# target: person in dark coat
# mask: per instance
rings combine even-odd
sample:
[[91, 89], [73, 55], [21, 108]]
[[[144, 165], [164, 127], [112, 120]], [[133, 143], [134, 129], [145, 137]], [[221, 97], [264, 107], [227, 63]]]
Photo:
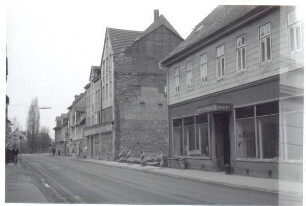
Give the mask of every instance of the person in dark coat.
[[19, 152], [18, 148], [15, 146], [13, 149], [13, 151], [14, 163], [17, 164], [17, 160]]

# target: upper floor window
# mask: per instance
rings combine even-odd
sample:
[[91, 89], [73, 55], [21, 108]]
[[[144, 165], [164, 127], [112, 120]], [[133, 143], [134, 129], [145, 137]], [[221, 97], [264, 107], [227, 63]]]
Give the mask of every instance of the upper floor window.
[[267, 23], [259, 28], [260, 46], [260, 53], [261, 63], [263, 63], [271, 61], [271, 32], [270, 23]]
[[179, 93], [180, 89], [180, 68], [178, 67], [174, 69], [175, 84], [175, 93]]
[[289, 39], [289, 43], [290, 53], [293, 52], [300, 50], [301, 50], [302, 46], [301, 27], [301, 22], [298, 21], [296, 13], [296, 10], [294, 10], [288, 13], [288, 21]]
[[224, 49], [224, 45], [217, 47], [217, 79], [220, 79], [225, 77], [225, 60]]
[[186, 67], [187, 81], [187, 88], [190, 89], [192, 88], [192, 77], [193, 79], [192, 74], [192, 61], [190, 61], [186, 63]]
[[203, 54], [202, 56], [201, 54], [200, 61], [200, 75], [202, 84], [206, 84], [208, 80], [207, 79], [207, 54]]
[[236, 39], [236, 45], [237, 61], [237, 70], [238, 72], [242, 71], [246, 69], [246, 54], [245, 39], [245, 35], [241, 36]]

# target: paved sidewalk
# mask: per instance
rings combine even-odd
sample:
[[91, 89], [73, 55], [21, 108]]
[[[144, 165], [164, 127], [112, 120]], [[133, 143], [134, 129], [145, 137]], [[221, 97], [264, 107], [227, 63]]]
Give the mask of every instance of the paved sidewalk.
[[10, 163], [10, 164], [5, 165], [5, 202], [8, 203], [48, 203], [48, 201], [43, 194], [34, 183], [30, 176], [30, 172], [24, 165], [19, 163], [15, 165], [15, 164]]
[[79, 161], [91, 162], [101, 164], [142, 171], [164, 175], [182, 178], [205, 182], [210, 183], [219, 184], [227, 186], [243, 188], [267, 192], [277, 193], [281, 195], [290, 195], [295, 196], [302, 197], [303, 193], [303, 184], [298, 182], [266, 178], [251, 177], [247, 176], [237, 175], [233, 174], [227, 175], [223, 172], [213, 172], [198, 170], [186, 169], [188, 170], [180, 169], [168, 168], [164, 168], [149, 166], [143, 166], [135, 164], [122, 163], [104, 160], [88, 159], [77, 158], [67, 157]]

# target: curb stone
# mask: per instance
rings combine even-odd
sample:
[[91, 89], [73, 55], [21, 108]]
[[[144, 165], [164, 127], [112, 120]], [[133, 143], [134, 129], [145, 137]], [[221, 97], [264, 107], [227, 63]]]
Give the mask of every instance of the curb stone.
[[261, 188], [244, 186], [240, 185], [227, 183], [209, 180], [200, 179], [200, 178], [187, 177], [182, 175], [170, 174], [151, 170], [157, 167], [147, 169], [135, 168], [137, 167], [133, 168], [125, 165], [119, 165], [109, 164], [102, 162], [92, 161], [88, 159], [84, 159], [72, 158], [74, 161], [91, 162], [89, 163], [101, 164], [109, 166], [123, 168], [133, 170], [141, 171], [149, 173], [162, 175], [172, 177], [191, 180], [196, 181], [213, 184], [226, 186], [227, 187], [233, 187], [242, 189], [255, 190], [253, 191], [266, 192], [281, 195], [286, 195], [301, 198], [303, 197], [303, 194], [299, 194], [287, 192], [281, 192], [274, 190], [265, 189]]

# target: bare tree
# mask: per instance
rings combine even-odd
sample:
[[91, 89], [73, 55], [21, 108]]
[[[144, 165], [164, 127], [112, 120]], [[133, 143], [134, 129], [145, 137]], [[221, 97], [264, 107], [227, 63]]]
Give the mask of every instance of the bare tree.
[[18, 128], [20, 132], [22, 129], [22, 128], [19, 121], [15, 115], [14, 117], [12, 117], [10, 118], [12, 123], [12, 127], [13, 131], [16, 131]]
[[37, 142], [36, 139], [38, 135], [39, 131], [40, 121], [40, 114], [38, 104], [38, 100], [36, 96], [32, 101], [28, 112], [27, 123], [28, 148], [30, 152], [34, 153], [37, 146]]
[[49, 134], [50, 131], [48, 127], [46, 127], [42, 126], [40, 130], [40, 133], [47, 134]]

